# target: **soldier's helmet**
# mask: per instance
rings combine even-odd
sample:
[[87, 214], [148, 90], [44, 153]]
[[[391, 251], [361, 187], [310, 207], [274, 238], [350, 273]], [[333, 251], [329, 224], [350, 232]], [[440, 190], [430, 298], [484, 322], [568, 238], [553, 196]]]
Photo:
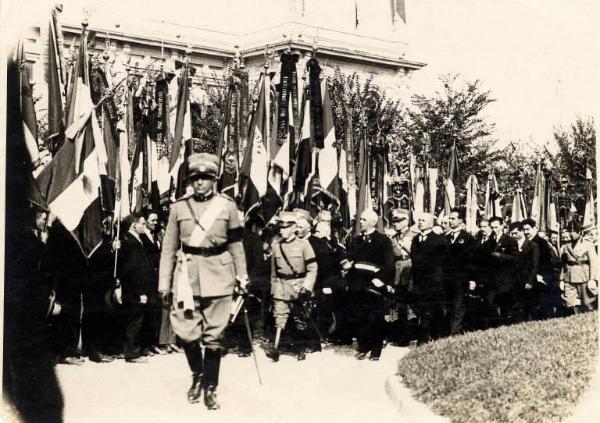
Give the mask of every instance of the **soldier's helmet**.
[[408, 210], [401, 208], [396, 208], [391, 211], [391, 221], [394, 222], [400, 222], [409, 218], [410, 215]]
[[193, 154], [188, 157], [188, 170], [187, 177], [189, 181], [195, 178], [202, 177], [212, 179], [216, 179], [218, 174], [219, 166], [219, 160], [216, 155], [207, 153], [196, 153], [198, 154]]
[[286, 228], [295, 225], [297, 222], [297, 218], [295, 213], [293, 212], [289, 212], [285, 211], [280, 214], [278, 222], [278, 226], [281, 228]]

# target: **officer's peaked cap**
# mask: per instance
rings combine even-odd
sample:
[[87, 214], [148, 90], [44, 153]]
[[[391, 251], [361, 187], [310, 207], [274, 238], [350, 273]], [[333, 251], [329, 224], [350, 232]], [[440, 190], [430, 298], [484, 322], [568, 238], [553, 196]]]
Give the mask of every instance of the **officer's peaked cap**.
[[188, 179], [197, 176], [207, 176], [212, 178], [216, 178], [218, 174], [219, 164], [219, 160], [217, 156], [213, 154], [205, 153], [197, 153], [189, 156], [187, 160], [188, 162]]

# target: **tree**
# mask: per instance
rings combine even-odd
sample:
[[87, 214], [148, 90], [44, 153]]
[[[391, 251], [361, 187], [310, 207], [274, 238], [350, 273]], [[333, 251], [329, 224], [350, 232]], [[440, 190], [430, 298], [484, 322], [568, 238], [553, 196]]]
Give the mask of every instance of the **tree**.
[[459, 86], [458, 75], [441, 75], [439, 79], [443, 88], [431, 96], [415, 95], [410, 99], [413, 107], [408, 113], [407, 125], [404, 132], [406, 142], [412, 147], [414, 154], [421, 154], [427, 149], [426, 157], [431, 166], [445, 168], [451, 145], [455, 143], [458, 155], [460, 174], [459, 183], [462, 187], [470, 174], [482, 177], [487, 174], [490, 156], [496, 141], [492, 136], [495, 125], [487, 120], [483, 113], [485, 108], [494, 101], [490, 91], [483, 91], [480, 80], [468, 81]]
[[574, 198], [584, 195], [586, 183], [586, 168], [590, 168], [594, 177], [596, 173], [595, 150], [596, 136], [593, 118], [589, 117], [585, 119], [579, 117], [571, 126], [570, 131], [564, 129], [559, 127], [554, 130], [554, 139], [558, 146], [558, 152], [554, 160], [557, 173], [562, 178], [566, 179], [567, 184], [566, 189], [567, 195]]

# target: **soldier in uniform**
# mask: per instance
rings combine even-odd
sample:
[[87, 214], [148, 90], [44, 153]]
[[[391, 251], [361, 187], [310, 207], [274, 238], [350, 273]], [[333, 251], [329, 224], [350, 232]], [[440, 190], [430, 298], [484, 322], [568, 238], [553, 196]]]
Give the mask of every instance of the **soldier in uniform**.
[[[227, 197], [214, 192], [214, 185], [218, 172], [218, 157], [210, 153], [192, 154], [188, 159], [188, 180], [193, 189], [193, 195], [185, 197], [172, 204], [163, 243], [159, 273], [159, 289], [164, 306], [172, 304], [170, 316], [173, 329], [182, 342], [188, 363], [192, 372], [192, 384], [188, 392], [188, 401], [192, 403], [198, 402], [204, 387], [204, 403], [208, 409], [219, 409], [216, 394], [219, 376], [223, 333], [227, 325], [232, 305], [232, 296], [236, 283], [236, 277], [243, 291], [248, 281], [242, 239], [243, 231], [235, 204]], [[205, 347], [204, 360], [200, 344]]]
[[409, 298], [411, 279], [411, 262], [410, 255], [412, 240], [418, 233], [415, 227], [410, 228], [410, 214], [408, 210], [400, 208], [392, 209], [391, 219], [393, 230], [390, 236], [394, 253], [395, 270], [394, 281], [394, 285], [396, 292], [396, 300], [398, 304], [398, 322], [391, 330], [389, 337], [391, 341], [395, 341], [403, 344], [407, 339], [408, 322], [409, 314], [414, 314], [408, 310], [410, 302]]
[[311, 295], [317, 275], [317, 265], [313, 249], [308, 241], [299, 239], [296, 233], [296, 215], [292, 212], [282, 212], [279, 221], [280, 233], [281, 237], [272, 243], [272, 253], [271, 292], [273, 297], [276, 332], [273, 349], [267, 352], [268, 357], [275, 361], [279, 360], [278, 346], [281, 334], [286, 325], [289, 316], [291, 315], [297, 334], [296, 344], [298, 360], [305, 360], [305, 346], [310, 341], [308, 329], [306, 310], [302, 302]]

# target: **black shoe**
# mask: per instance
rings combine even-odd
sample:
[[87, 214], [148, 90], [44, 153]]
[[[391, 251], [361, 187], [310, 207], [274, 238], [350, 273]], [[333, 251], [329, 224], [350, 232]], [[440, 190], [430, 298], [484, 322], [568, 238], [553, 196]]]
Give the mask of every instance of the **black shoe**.
[[238, 357], [244, 358], [249, 357], [251, 356], [251, 352], [243, 351], [239, 351], [238, 353]]
[[380, 360], [380, 356], [378, 355], [371, 355], [369, 358], [370, 361], [378, 361]]
[[94, 354], [89, 354], [88, 357], [92, 362], [101, 363], [105, 363], [112, 362], [113, 358], [112, 357], [97, 353], [92, 353]]
[[268, 350], [267, 349], [266, 354], [267, 357], [275, 362], [278, 362], [279, 360], [279, 352], [276, 350]]
[[127, 358], [124, 360], [128, 363], [147, 363], [148, 361], [148, 359], [144, 357], [139, 357], [135, 358]]
[[202, 373], [193, 373], [193, 379], [192, 384], [187, 393], [187, 398], [189, 403], [195, 403], [199, 402], [201, 396], [202, 390]]
[[304, 348], [300, 348], [297, 355], [297, 360], [300, 361], [302, 361], [306, 359], [306, 356]]
[[367, 352], [358, 352], [355, 354], [355, 358], [358, 360], [362, 360], [366, 359], [367, 355]]
[[208, 410], [216, 410], [220, 408], [220, 406], [217, 401], [217, 397], [216, 388], [215, 386], [207, 386], [204, 390], [204, 403]]

